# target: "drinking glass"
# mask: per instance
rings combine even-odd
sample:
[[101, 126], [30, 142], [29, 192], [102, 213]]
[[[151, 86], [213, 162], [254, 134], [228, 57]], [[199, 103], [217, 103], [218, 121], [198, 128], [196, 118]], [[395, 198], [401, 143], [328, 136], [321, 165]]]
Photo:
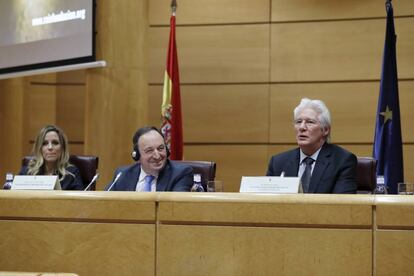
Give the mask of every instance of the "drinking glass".
[[207, 191], [210, 192], [223, 192], [223, 182], [220, 180], [217, 180], [213, 181], [208, 181], [207, 186]]
[[413, 195], [414, 193], [414, 183], [398, 183], [398, 194], [407, 195]]

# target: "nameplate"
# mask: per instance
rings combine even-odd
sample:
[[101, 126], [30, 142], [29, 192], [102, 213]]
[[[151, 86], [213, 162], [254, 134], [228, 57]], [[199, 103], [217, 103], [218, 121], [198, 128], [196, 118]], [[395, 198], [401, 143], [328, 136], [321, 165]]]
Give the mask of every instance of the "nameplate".
[[265, 176], [255, 177], [243, 176], [241, 182], [240, 188], [240, 192], [251, 193], [298, 193], [299, 189], [300, 177], [285, 177]]
[[58, 180], [58, 176], [54, 175], [46, 175], [48, 176], [40, 175], [15, 175], [11, 188], [13, 190], [61, 190], [61, 186]]

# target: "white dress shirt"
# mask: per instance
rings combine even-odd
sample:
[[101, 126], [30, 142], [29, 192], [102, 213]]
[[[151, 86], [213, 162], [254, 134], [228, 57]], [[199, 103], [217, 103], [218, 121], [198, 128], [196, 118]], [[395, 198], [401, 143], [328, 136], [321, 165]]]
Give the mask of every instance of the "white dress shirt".
[[[145, 178], [148, 174], [141, 168], [141, 169], [138, 181], [136, 187], [136, 191], [140, 192], [144, 192], [145, 186]], [[155, 192], [156, 190], [157, 177], [155, 175], [154, 178], [151, 183], [151, 192]]]
[[306, 166], [306, 164], [307, 163], [303, 162], [306, 157], [309, 157], [313, 159], [314, 161], [312, 164], [311, 175], [313, 172], [313, 170], [315, 166], [317, 158], [322, 147], [318, 149], [313, 155], [309, 156], [305, 155], [300, 148], [300, 160], [299, 164], [298, 177], [301, 178]]

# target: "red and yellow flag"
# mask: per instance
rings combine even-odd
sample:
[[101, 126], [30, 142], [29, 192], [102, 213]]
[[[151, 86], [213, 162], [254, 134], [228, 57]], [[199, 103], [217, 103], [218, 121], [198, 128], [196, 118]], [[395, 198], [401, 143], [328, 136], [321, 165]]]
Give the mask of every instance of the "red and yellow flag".
[[162, 118], [162, 124], [161, 129], [171, 153], [170, 159], [175, 160], [182, 160], [183, 156], [183, 145], [182, 122], [181, 107], [179, 75], [178, 62], [175, 33], [176, 26], [175, 15], [175, 7], [173, 7], [173, 13], [170, 20], [170, 33], [166, 67], [164, 78], [163, 97], [161, 110]]

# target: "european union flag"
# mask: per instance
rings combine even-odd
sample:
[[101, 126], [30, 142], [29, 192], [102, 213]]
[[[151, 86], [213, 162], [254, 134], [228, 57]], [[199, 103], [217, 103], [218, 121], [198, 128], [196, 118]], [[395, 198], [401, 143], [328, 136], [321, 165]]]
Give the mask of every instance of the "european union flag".
[[383, 175], [390, 194], [397, 194], [397, 186], [399, 182], [403, 182], [403, 157], [400, 115], [398, 87], [397, 67], [396, 56], [396, 39], [393, 14], [393, 8], [390, 0], [386, 2], [387, 19], [385, 40], [380, 90], [376, 120], [376, 124], [374, 146], [374, 156], [377, 160], [377, 175]]

